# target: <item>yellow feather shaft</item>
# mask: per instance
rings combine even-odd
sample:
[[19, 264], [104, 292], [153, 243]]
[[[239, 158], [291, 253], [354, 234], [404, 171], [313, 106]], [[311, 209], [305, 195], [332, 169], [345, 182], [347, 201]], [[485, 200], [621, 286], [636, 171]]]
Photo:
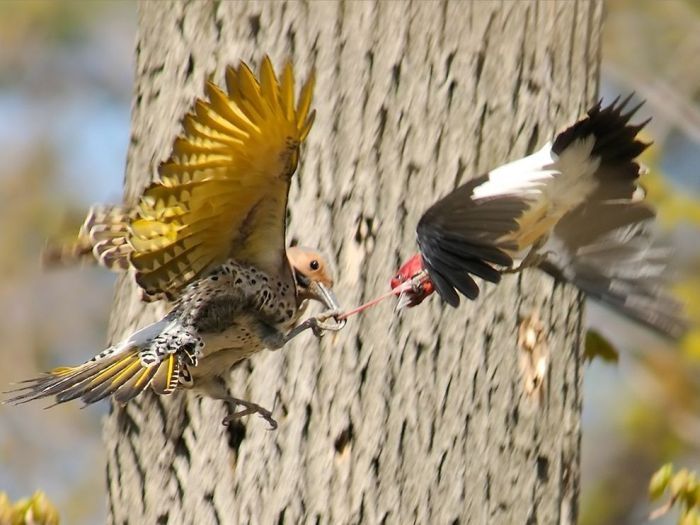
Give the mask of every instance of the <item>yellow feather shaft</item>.
[[297, 128], [301, 128], [306, 122], [312, 99], [315, 82], [315, 74], [313, 71], [304, 85], [300, 94], [299, 101], [297, 106], [296, 125]]
[[49, 373], [50, 375], [58, 377], [66, 376], [80, 369], [80, 366], [76, 367], [72, 367], [62, 366], [64, 367], [59, 367], [52, 369]]
[[203, 123], [198, 120], [196, 115], [188, 114], [183, 121], [183, 129], [190, 140], [197, 141], [208, 141], [214, 146], [240, 147], [244, 145], [244, 140], [226, 133], [219, 132]]
[[299, 138], [300, 142], [305, 141], [312, 126], [315, 119], [315, 115], [316, 113], [314, 109], [311, 113], [300, 132], [300, 136]]
[[170, 385], [172, 381], [174, 369], [175, 367], [175, 358], [173, 354], [171, 354], [168, 360], [167, 365], [166, 385]]
[[238, 128], [241, 132], [245, 132], [249, 137], [252, 132], [259, 132], [258, 128], [242, 111], [235, 103], [233, 97], [229, 98], [220, 88], [213, 84], [208, 84], [207, 93], [211, 104], [223, 117], [227, 119]]
[[241, 102], [246, 102], [254, 109], [257, 114], [258, 118], [264, 118], [266, 113], [260, 93], [260, 87], [254, 75], [250, 69], [245, 63], [241, 63], [239, 70], [239, 88], [243, 98]]
[[[241, 144], [250, 137], [250, 133], [242, 130], [224, 116], [218, 112], [219, 108], [212, 104], [208, 104], [202, 100], [198, 100], [195, 105], [195, 110], [198, 122], [204, 125], [226, 137], [233, 139], [231, 142]], [[226, 106], [220, 108], [224, 111]]]
[[134, 385], [135, 388], [140, 388], [143, 383], [147, 382], [147, 379], [155, 372], [152, 367], [145, 368], [138, 374], [140, 374]]
[[112, 380], [112, 385], [116, 384], [123, 379], [128, 378], [135, 370], [141, 366], [140, 360], [137, 355], [133, 355], [126, 358], [133, 362], [123, 370], [116, 375]]
[[226, 86], [227, 86], [228, 97], [231, 101], [235, 102], [241, 99], [242, 97], [239, 87], [239, 74], [237, 69], [229, 65], [226, 70], [225, 77]]
[[294, 122], [295, 117], [294, 98], [294, 76], [291, 62], [287, 62], [284, 68], [283, 72], [281, 90], [282, 107], [285, 114], [285, 118], [290, 122]]
[[278, 88], [278, 82], [276, 77], [270, 60], [268, 56], [265, 56], [262, 62], [260, 74], [261, 82], [261, 91], [262, 99], [266, 102], [273, 113], [278, 113], [280, 109], [279, 105]]
[[98, 384], [102, 382], [116, 371], [128, 365], [133, 357], [135, 357], [135, 354], [131, 354], [125, 358], [115, 362], [110, 365], [103, 370], [95, 376], [90, 380], [89, 384], [92, 385]]

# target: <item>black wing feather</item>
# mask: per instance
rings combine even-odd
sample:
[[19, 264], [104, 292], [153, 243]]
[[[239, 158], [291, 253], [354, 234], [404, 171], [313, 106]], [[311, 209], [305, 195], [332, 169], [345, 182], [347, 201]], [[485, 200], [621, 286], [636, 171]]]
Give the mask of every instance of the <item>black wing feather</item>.
[[473, 198], [474, 189], [488, 181], [488, 176], [481, 176], [457, 188], [430, 207], [420, 219], [417, 229], [417, 239], [425, 267], [439, 295], [449, 304], [455, 307], [459, 305], [458, 291], [470, 299], [478, 298], [479, 288], [471, 274], [496, 284], [500, 279], [500, 271], [493, 266], [512, 266], [512, 258], [506, 251], [515, 247], [510, 243], [506, 243], [503, 239], [518, 228], [517, 220], [527, 208], [528, 204], [521, 196], [509, 195], [477, 199]]

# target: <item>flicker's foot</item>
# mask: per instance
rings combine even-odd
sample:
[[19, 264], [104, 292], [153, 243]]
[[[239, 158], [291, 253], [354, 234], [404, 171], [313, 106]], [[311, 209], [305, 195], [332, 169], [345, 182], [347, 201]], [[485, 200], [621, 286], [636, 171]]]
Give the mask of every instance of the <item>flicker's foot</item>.
[[[346, 319], [340, 320], [334, 319], [341, 313], [336, 310], [329, 310], [318, 315], [307, 319], [298, 325], [289, 332], [285, 338], [286, 343], [301, 333], [309, 329], [313, 332], [316, 337], [322, 337], [325, 330], [334, 331], [338, 331], [344, 327], [346, 323]], [[327, 322], [332, 318], [334, 322]]]
[[[339, 331], [344, 327], [347, 321], [344, 319], [338, 320], [338, 316], [342, 313], [338, 309], [334, 309], [323, 312], [314, 317], [316, 327], [324, 331]], [[333, 322], [327, 322], [331, 320]]]
[[[227, 426], [233, 421], [243, 417], [257, 413], [270, 424], [270, 430], [277, 430], [278, 424], [272, 415], [272, 412], [257, 404], [252, 402], [235, 398], [230, 398], [227, 400], [232, 406], [233, 413], [223, 419], [222, 423]], [[245, 407], [244, 409], [238, 412], [235, 412], [236, 408], [239, 405]]]

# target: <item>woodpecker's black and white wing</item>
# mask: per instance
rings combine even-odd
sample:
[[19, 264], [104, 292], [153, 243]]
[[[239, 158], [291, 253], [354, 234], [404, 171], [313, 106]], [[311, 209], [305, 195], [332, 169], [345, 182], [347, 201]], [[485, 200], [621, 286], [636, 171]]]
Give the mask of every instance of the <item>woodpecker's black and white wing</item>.
[[504, 240], [510, 233], [518, 228], [517, 220], [523, 213], [527, 206], [526, 202], [516, 194], [481, 197], [475, 194], [479, 188], [488, 183], [488, 175], [470, 181], [456, 189], [429, 208], [421, 218], [417, 227], [417, 240], [425, 267], [441, 298], [454, 307], [458, 306], [460, 301], [457, 290], [470, 299], [475, 299], [479, 293], [479, 289], [472, 275], [497, 284], [500, 279], [500, 272], [497, 267], [510, 267], [513, 261], [508, 252], [517, 248], [513, 242]]

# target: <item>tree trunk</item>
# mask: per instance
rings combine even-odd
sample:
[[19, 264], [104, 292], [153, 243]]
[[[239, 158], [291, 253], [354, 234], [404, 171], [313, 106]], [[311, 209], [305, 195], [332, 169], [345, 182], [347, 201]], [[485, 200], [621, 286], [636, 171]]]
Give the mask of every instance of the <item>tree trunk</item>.
[[[309, 333], [279, 352], [261, 352], [232, 375], [232, 392], [272, 408], [281, 428], [271, 433], [262, 419], [251, 417], [227, 430], [220, 422], [226, 414], [223, 403], [186, 394], [168, 399], [147, 395], [123, 408], [114, 408], [104, 427], [111, 522], [119, 525], [147, 523], [563, 523], [576, 523], [580, 471], [581, 359], [581, 299], [576, 291], [531, 271], [522, 276], [506, 276], [499, 286], [486, 285], [480, 299], [451, 310], [435, 298], [397, 318], [390, 300], [317, 344]], [[528, 152], [551, 138], [556, 129], [578, 117], [595, 98], [599, 67], [601, 2], [564, 2], [268, 2], [141, 2], [140, 7], [136, 84], [125, 198], [132, 203], [168, 153], [181, 119], [211, 72], [221, 84], [224, 67], [242, 59], [257, 65], [266, 52], [278, 68], [290, 56], [300, 80], [315, 66], [317, 117], [291, 190], [290, 232], [301, 244], [321, 247], [337, 262], [336, 292], [346, 307], [385, 291], [392, 272], [415, 250], [414, 227], [428, 205], [459, 183]], [[522, 363], [528, 359], [518, 345], [519, 319], [540, 311], [549, 357], [541, 395], [527, 395]], [[114, 306], [112, 339], [151, 321], [165, 306], [144, 306], [129, 279], [122, 279]]]

